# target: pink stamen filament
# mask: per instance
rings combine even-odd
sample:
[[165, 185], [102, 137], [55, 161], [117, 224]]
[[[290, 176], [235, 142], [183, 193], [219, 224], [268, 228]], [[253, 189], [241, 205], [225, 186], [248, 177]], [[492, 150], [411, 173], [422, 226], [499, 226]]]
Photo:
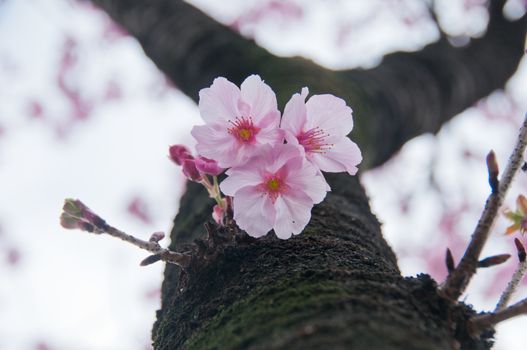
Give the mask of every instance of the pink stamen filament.
[[229, 122], [232, 126], [228, 129], [228, 133], [232, 134], [238, 141], [245, 143], [250, 143], [254, 142], [255, 137], [260, 129], [254, 126], [251, 116], [247, 118], [242, 116], [243, 117], [236, 117], [235, 121], [229, 120]]
[[304, 148], [306, 152], [324, 153], [332, 148], [335, 144], [330, 144], [325, 142], [325, 138], [331, 135], [325, 133], [320, 127], [316, 127], [304, 132], [297, 136], [298, 141]]

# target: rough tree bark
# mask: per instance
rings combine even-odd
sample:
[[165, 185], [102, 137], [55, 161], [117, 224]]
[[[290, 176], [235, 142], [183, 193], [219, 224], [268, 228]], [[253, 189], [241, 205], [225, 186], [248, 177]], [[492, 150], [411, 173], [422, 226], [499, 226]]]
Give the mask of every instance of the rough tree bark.
[[[364, 190], [356, 179], [345, 175], [332, 175], [327, 177], [333, 189], [324, 202], [315, 208], [311, 222], [301, 235], [283, 242], [271, 237], [227, 247], [200, 267], [182, 275], [175, 266], [167, 265], [162, 292], [162, 306], [152, 333], [155, 349], [217, 349], [240, 348], [265, 349], [365, 349], [488, 349], [492, 329], [476, 340], [467, 335], [465, 320], [473, 313], [468, 306], [438, 297], [436, 283], [425, 275], [414, 278], [402, 278], [394, 255], [382, 236], [379, 223], [371, 212]], [[309, 86], [312, 92], [327, 92], [343, 97], [354, 108], [355, 128], [353, 135], [365, 155], [362, 170], [385, 162], [407, 139], [424, 132], [435, 132], [446, 121], [492, 91], [501, 87], [514, 72], [523, 54], [526, 20], [508, 22], [501, 14], [502, 1], [492, 1], [490, 9], [491, 17], [487, 33], [464, 47], [451, 47], [445, 37], [418, 52], [389, 54], [378, 67], [368, 70], [331, 71], [303, 58], [279, 58], [211, 19], [190, 5], [177, 0], [92, 0], [139, 40], [147, 55], [185, 93], [196, 101], [199, 89], [209, 86], [215, 76], [224, 76], [238, 84], [251, 73], [259, 73], [276, 91], [281, 105], [303, 86]], [[204, 234], [203, 225], [209, 218], [212, 205], [198, 185], [189, 184], [172, 232], [172, 249], [181, 249]]]

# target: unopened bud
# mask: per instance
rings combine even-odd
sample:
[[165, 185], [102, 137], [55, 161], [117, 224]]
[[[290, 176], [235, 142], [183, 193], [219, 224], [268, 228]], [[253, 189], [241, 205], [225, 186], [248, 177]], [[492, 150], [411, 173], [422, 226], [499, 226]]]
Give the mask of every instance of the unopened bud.
[[67, 213], [63, 212], [60, 217], [60, 223], [63, 228], [70, 229], [77, 229], [88, 232], [98, 234], [102, 233], [101, 229], [92, 223], [83, 220], [76, 217], [74, 217]]
[[161, 256], [159, 254], [155, 254], [149, 256], [140, 262], [140, 266], [146, 266], [154, 263], [160, 260], [161, 260]]
[[74, 217], [69, 214], [65, 212], [61, 214], [60, 218], [60, 222], [61, 226], [67, 229], [77, 229], [81, 228], [80, 222], [81, 224], [81, 222], [78, 218]]
[[508, 260], [510, 258], [510, 254], [499, 254], [501, 255], [497, 255], [486, 258], [478, 262], [478, 267], [484, 268], [493, 266], [501, 264]]
[[219, 225], [223, 226], [223, 220], [224, 212], [223, 208], [217, 204], [213, 207], [213, 211], [212, 216], [215, 222]]
[[518, 258], [520, 262], [524, 262], [526, 260], [527, 256], [527, 254], [524, 246], [521, 241], [517, 238], [516, 237], [514, 241], [517, 249], [518, 254]]
[[190, 151], [186, 146], [182, 145], [173, 145], [169, 147], [169, 155], [170, 159], [176, 163], [178, 165], [182, 165], [183, 161], [187, 159], [193, 159], [193, 157]]
[[149, 239], [150, 242], [158, 242], [162, 240], [165, 236], [164, 232], [158, 231], [159, 232], [154, 232]]
[[498, 191], [499, 185], [498, 177], [499, 173], [499, 169], [497, 161], [496, 156], [493, 150], [491, 150], [488, 154], [486, 158], [487, 168], [488, 168], [489, 182], [490, 185], [493, 193], [495, 193]]
[[64, 200], [63, 211], [68, 214], [75, 217], [81, 217], [81, 211], [82, 211], [79, 205], [81, 202], [77, 200], [69, 198]]
[[201, 174], [196, 167], [194, 159], [185, 159], [182, 164], [183, 168], [183, 172], [184, 174], [189, 180], [199, 182], [202, 178]]
[[216, 176], [222, 173], [225, 169], [219, 167], [217, 161], [213, 160], [200, 156], [195, 161], [196, 168], [202, 173], [214, 176]]
[[455, 265], [453, 257], [451, 252], [449, 248], [447, 248], [446, 253], [445, 261], [448, 273], [450, 274], [455, 269]]
[[85, 231], [96, 233], [100, 233], [106, 230], [108, 226], [104, 220], [94, 213], [83, 203], [77, 199], [66, 199], [63, 206], [63, 212], [60, 218], [61, 225], [65, 228], [70, 229], [79, 229]]
[[93, 222], [99, 220], [98, 216], [91, 211], [84, 203], [77, 199], [72, 199], [70, 198], [65, 200], [63, 207], [63, 211], [73, 217], [79, 218], [89, 222]]

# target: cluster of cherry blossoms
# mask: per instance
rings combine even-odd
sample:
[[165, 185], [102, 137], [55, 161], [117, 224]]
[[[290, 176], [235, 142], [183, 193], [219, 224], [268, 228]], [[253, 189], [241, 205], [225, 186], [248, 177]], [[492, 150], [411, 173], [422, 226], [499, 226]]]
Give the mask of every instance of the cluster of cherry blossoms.
[[[347, 172], [351, 175], [357, 174], [357, 165], [363, 160], [358, 146], [347, 137], [353, 127], [352, 111], [342, 99], [329, 94], [312, 96], [306, 101], [309, 89], [305, 88], [292, 96], [281, 116], [273, 90], [256, 75], [251, 75], [238, 87], [223, 77], [216, 78], [211, 86], [200, 91], [199, 109], [205, 125], [195, 126], [191, 133], [197, 142], [196, 149], [199, 156], [194, 157], [184, 145], [170, 146], [170, 157], [176, 164], [181, 165], [187, 178], [203, 184], [217, 203], [213, 212], [214, 219], [221, 225], [229, 207], [238, 226], [253, 237], [262, 237], [272, 229], [280, 239], [286, 239], [301, 232], [309, 222], [314, 204], [321, 203], [330, 188], [321, 172]], [[225, 170], [227, 178], [218, 184], [217, 176]]]

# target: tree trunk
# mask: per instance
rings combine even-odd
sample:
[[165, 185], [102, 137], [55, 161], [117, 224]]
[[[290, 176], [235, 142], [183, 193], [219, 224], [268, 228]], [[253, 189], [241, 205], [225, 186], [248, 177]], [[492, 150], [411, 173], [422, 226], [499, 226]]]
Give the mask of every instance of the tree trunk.
[[[488, 349], [491, 330], [478, 339], [470, 338], [465, 327], [465, 320], [474, 313], [467, 306], [438, 297], [436, 283], [425, 275], [414, 278], [403, 278], [398, 270], [395, 256], [382, 237], [379, 223], [371, 212], [364, 191], [356, 178], [345, 175], [330, 175], [328, 179], [333, 190], [322, 204], [315, 207], [311, 221], [302, 234], [284, 242], [271, 236], [226, 246], [200, 265], [182, 274], [174, 265], [167, 265], [162, 290], [162, 307], [153, 331], [155, 349], [235, 349], [240, 348], [263, 349], [454, 349]], [[302, 58], [278, 58], [219, 24], [188, 4], [174, 0], [93, 0], [137, 38], [147, 54], [175, 83], [181, 90], [196, 100], [199, 89], [209, 86], [215, 76], [224, 76], [237, 83], [253, 72], [260, 74], [275, 90], [281, 105], [303, 86], [309, 86], [312, 92], [332, 93], [345, 99], [355, 109], [355, 137], [365, 156], [364, 169], [381, 163], [390, 157], [408, 139], [420, 133], [437, 131], [441, 124], [495, 89], [500, 88], [515, 70], [523, 53], [526, 19], [512, 23], [503, 19], [500, 9], [503, 1], [492, 1], [490, 23], [486, 35], [461, 48], [452, 48], [444, 38], [416, 53], [397, 53], [386, 56], [382, 64], [369, 70], [330, 71]], [[200, 186], [189, 184], [173, 229], [171, 248], [180, 250], [204, 234], [203, 223], [209, 220], [212, 204]]]
[[[435, 282], [427, 274], [414, 278], [402, 278], [398, 269], [395, 256], [381, 235], [380, 225], [371, 212], [363, 189], [355, 178], [342, 174], [327, 176], [333, 190], [321, 204], [315, 207], [311, 221], [302, 234], [284, 242], [270, 235], [265, 238], [227, 247], [222, 253], [186, 276], [179, 276], [177, 268], [167, 265], [163, 287], [163, 302], [153, 334], [155, 349], [380, 349], [452, 349], [461, 344], [463, 349], [488, 349], [487, 337], [493, 334], [488, 332], [481, 340], [473, 340], [467, 334], [463, 323], [474, 312], [462, 305], [456, 305], [438, 296]], [[173, 246], [178, 247], [204, 234], [203, 222], [209, 219], [211, 207], [205, 193], [199, 185], [191, 184], [182, 200], [182, 207], [176, 219], [173, 234]]]

